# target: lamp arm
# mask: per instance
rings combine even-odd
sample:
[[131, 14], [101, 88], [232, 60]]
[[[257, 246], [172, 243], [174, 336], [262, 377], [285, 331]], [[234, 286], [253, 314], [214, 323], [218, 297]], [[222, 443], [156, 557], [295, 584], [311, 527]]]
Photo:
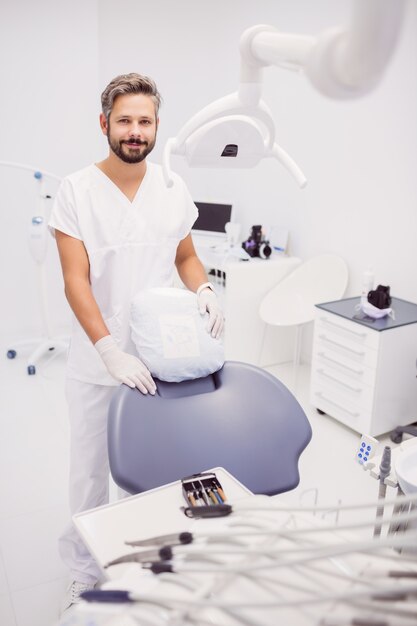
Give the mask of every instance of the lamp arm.
[[275, 143], [272, 148], [267, 155], [268, 156], [276, 158], [283, 166], [293, 177], [296, 181], [301, 189], [305, 187], [307, 183], [307, 180], [304, 174], [297, 164], [290, 156], [287, 152], [276, 143]]
[[382, 77], [395, 49], [400, 33], [405, 7], [405, 0], [354, 0], [349, 29], [335, 28], [326, 30], [316, 37], [301, 35], [282, 33], [269, 26], [255, 26], [244, 32], [240, 40], [241, 70], [240, 74], [242, 83], [261, 83], [261, 69], [269, 64], [304, 71], [317, 90], [331, 98], [346, 99], [366, 94], [376, 86]]
[[198, 112], [189, 120], [184, 125], [179, 131], [172, 148], [173, 154], [179, 154], [178, 149], [184, 145], [189, 136], [190, 136], [203, 125], [215, 119], [229, 115], [247, 115], [257, 119], [265, 125], [270, 137], [269, 146], [272, 147], [275, 135], [275, 128], [270, 108], [266, 105], [264, 101], [243, 103], [241, 97], [240, 89], [239, 92], [235, 92], [221, 98], [211, 103]]
[[166, 142], [163, 152], [162, 157], [162, 170], [165, 183], [168, 188], [172, 187], [174, 183], [173, 180], [172, 171], [170, 165], [170, 160], [171, 154], [176, 144], [176, 138], [169, 138]]

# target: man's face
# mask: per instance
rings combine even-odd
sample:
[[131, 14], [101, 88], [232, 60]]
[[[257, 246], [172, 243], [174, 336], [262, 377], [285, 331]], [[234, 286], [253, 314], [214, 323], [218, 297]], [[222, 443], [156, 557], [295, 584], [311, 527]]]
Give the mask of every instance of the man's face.
[[126, 163], [138, 163], [144, 160], [154, 147], [156, 139], [158, 121], [156, 117], [154, 103], [151, 97], [143, 94], [129, 94], [119, 96], [115, 99], [111, 113], [107, 121], [101, 116], [102, 131], [106, 134], [111, 151]]

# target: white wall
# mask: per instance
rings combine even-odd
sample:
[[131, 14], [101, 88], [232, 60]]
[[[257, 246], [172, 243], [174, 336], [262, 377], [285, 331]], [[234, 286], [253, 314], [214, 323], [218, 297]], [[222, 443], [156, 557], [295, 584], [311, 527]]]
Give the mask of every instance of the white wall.
[[[121, 72], [138, 71], [155, 77], [164, 98], [158, 144], [152, 157], [159, 162], [165, 140], [175, 134], [189, 117], [211, 101], [237, 89], [239, 70], [238, 38], [247, 27], [260, 23], [271, 24], [284, 31], [311, 34], [348, 21], [350, 2], [346, 0], [210, 0], [152, 0], [76, 0], [70, 3], [59, 0], [3, 0], [1, 5], [0, 38], [2, 96], [0, 100], [0, 159], [26, 162], [63, 175], [101, 158], [107, 147], [97, 125], [100, 92], [111, 78]], [[275, 114], [278, 139], [303, 168], [310, 184], [300, 192], [288, 174], [275, 162], [265, 161], [251, 171], [189, 170], [179, 157], [174, 159], [174, 168], [185, 177], [195, 199], [227, 199], [234, 203], [246, 237], [252, 223], [274, 224], [291, 229], [291, 252], [305, 259], [322, 252], [336, 252], [345, 258], [351, 271], [347, 295], [359, 293], [362, 270], [372, 264], [378, 282], [391, 285], [393, 295], [417, 301], [416, 203], [417, 121], [417, 5], [410, 1], [400, 44], [380, 86], [372, 94], [354, 101], [334, 101], [319, 95], [304, 77], [275, 68], [265, 69], [264, 98]], [[39, 325], [33, 267], [26, 248], [25, 231], [34, 202], [32, 179], [0, 170], [0, 210], [3, 220], [0, 238], [2, 328], [8, 335], [31, 332]], [[52, 244], [49, 263], [52, 307], [56, 324], [67, 320], [55, 250]], [[28, 316], [28, 308], [36, 311], [32, 320]]]
[[[2, 0], [0, 10], [0, 160], [23, 163], [63, 176], [86, 165], [98, 156], [99, 137], [97, 132], [99, 107], [98, 66], [97, 0], [74, 0], [70, 3], [63, 0]], [[39, 334], [41, 327], [36, 268], [28, 251], [27, 236], [32, 215], [36, 212], [36, 182], [30, 173], [0, 166], [0, 262], [1, 334], [9, 340]], [[54, 242], [50, 239], [48, 252], [47, 273], [50, 307], [55, 332], [68, 326], [68, 308], [63, 295], [60, 269]], [[55, 193], [56, 183], [47, 182], [46, 192]]]
[[[275, 224], [291, 229], [291, 252], [305, 259], [326, 251], [340, 254], [348, 262], [350, 273], [348, 295], [359, 294], [362, 271], [369, 265], [373, 266], [377, 282], [390, 285], [394, 295], [417, 301], [417, 283], [415, 279], [417, 222], [417, 178], [415, 174], [417, 160], [417, 7], [414, 1], [408, 7], [400, 44], [380, 86], [368, 96], [352, 101], [335, 101], [320, 95], [303, 76], [275, 68], [265, 69], [264, 98], [275, 114], [278, 140], [300, 164], [309, 179], [308, 187], [300, 192], [286, 172], [274, 161], [265, 161], [251, 171], [189, 170], [178, 156], [172, 164], [185, 178], [196, 198], [223, 198], [232, 200], [239, 211], [246, 235], [252, 223]], [[325, 28], [347, 23], [350, 13], [350, 0], [250, 0], [174, 1], [154, 0], [151, 4], [136, 0], [101, 0], [99, 8], [100, 47], [100, 77], [102, 84], [121, 71], [138, 71], [154, 77], [164, 97], [159, 143], [154, 156], [159, 161], [164, 140], [175, 133], [190, 116], [215, 99], [236, 90], [239, 70], [238, 40], [244, 29], [259, 23], [271, 24], [285, 32], [316, 34]]]

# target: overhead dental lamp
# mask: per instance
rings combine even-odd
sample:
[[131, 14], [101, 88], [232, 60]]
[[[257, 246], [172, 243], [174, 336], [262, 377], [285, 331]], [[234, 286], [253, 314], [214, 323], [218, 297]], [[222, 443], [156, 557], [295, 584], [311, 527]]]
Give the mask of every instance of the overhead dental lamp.
[[171, 155], [183, 156], [190, 167], [215, 168], [253, 168], [264, 158], [275, 158], [287, 169], [302, 189], [308, 181], [296, 163], [276, 141], [275, 124], [271, 111], [261, 98], [263, 67], [271, 65], [303, 72], [321, 94], [336, 99], [347, 99], [359, 97], [371, 91], [380, 81], [396, 46], [403, 18], [405, 0], [354, 0], [350, 28], [331, 28], [316, 36], [282, 33], [270, 26], [260, 25], [248, 29], [241, 35], [240, 46], [241, 60], [240, 81], [238, 91], [211, 103], [190, 119], [181, 129], [176, 137], [168, 139], [163, 152], [163, 169], [165, 181], [168, 187], [172, 186]]

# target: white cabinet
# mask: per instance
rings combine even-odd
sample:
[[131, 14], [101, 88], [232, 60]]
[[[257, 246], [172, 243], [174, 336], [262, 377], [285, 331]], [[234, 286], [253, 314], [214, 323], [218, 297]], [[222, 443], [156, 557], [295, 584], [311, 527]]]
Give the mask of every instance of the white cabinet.
[[387, 318], [370, 322], [353, 318], [359, 298], [351, 298], [318, 306], [315, 321], [310, 399], [313, 406], [359, 432], [375, 436], [389, 431], [397, 426], [411, 423], [417, 420], [417, 387], [416, 370], [417, 348], [417, 305], [394, 298], [392, 305], [396, 315], [394, 320]]

